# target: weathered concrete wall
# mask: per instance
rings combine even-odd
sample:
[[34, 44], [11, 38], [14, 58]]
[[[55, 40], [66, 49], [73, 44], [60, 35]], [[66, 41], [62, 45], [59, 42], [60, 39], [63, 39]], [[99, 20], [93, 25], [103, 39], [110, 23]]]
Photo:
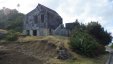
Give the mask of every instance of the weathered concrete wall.
[[[61, 23], [62, 25], [62, 19], [59, 15], [59, 14], [52, 10], [44, 6], [39, 4], [37, 7], [26, 15], [24, 22], [24, 34], [26, 34], [26, 31], [25, 30], [30, 30], [30, 34], [32, 35], [31, 30], [39, 30], [37, 31], [38, 33], [36, 34], [41, 35], [47, 35], [48, 33], [46, 32], [51, 32], [48, 30], [55, 30]], [[44, 19], [42, 19], [42, 14], [43, 16]], [[34, 19], [35, 17], [36, 15], [36, 20]], [[43, 20], [45, 21], [42, 21]]]
[[[55, 12], [54, 12], [51, 10], [41, 5], [38, 5], [40, 6], [36, 6], [38, 7], [36, 8], [32, 11], [26, 15], [24, 25], [25, 25], [24, 28], [27, 29], [31, 29], [44, 28], [49, 27], [47, 28], [56, 29], [61, 23], [62, 25], [62, 18]], [[34, 20], [34, 16], [37, 15], [38, 17], [37, 24]], [[41, 19], [41, 15], [44, 15], [44, 22], [40, 22], [43, 21]]]
[[68, 30], [63, 26], [63, 24], [59, 25], [53, 32], [54, 35], [59, 35], [64, 36], [68, 36], [69, 34]]
[[[49, 35], [49, 29], [41, 28], [36, 30], [36, 35], [33, 35], [33, 30], [29, 30], [29, 35], [34, 36], [45, 36]], [[26, 35], [28, 35], [27, 32], [27, 30], [25, 30], [22, 32]]]

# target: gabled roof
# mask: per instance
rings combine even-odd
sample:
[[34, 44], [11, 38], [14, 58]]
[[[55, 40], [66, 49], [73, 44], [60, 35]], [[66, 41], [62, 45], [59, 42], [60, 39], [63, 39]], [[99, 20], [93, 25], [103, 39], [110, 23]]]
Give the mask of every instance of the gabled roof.
[[34, 9], [28, 13], [26, 14], [28, 15], [34, 11], [38, 8], [42, 9], [40, 10], [45, 10], [50, 12], [59, 16], [59, 14], [55, 11], [41, 4], [37, 4], [39, 5]]
[[41, 8], [54, 13], [59, 14], [57, 12], [41, 4], [38, 4], [37, 8], [39, 6], [40, 8], [41, 6]]

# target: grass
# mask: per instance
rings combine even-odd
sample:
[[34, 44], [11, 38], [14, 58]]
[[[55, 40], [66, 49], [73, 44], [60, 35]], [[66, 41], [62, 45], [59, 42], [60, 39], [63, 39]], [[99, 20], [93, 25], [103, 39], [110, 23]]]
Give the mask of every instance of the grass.
[[58, 36], [28, 36], [24, 37], [19, 37], [17, 41], [18, 42], [24, 42], [22, 43], [26, 42], [24, 43], [31, 42], [42, 40], [46, 40], [56, 45], [60, 44], [57, 42], [63, 42], [66, 47], [68, 47], [68, 44], [67, 44], [69, 41], [68, 37]]
[[29, 42], [41, 40], [47, 40], [52, 43], [56, 45], [57, 47], [59, 44], [59, 42], [63, 42], [65, 47], [68, 49], [70, 50], [68, 51], [72, 52], [70, 53], [74, 55], [72, 56], [75, 56], [76, 60], [74, 59], [64, 60], [60, 60], [55, 58], [51, 58], [48, 62], [51, 64], [104, 64], [106, 62], [108, 55], [109, 54], [102, 55], [96, 58], [90, 58], [84, 57], [71, 51], [69, 48], [68, 41], [69, 43], [69, 38], [68, 37], [54, 36], [44, 36], [46, 37], [38, 36], [39, 37], [33, 36], [27, 36], [23, 38], [19, 38], [19, 40], [17, 41], [24, 42]]
[[101, 56], [97, 58], [93, 58], [81, 57], [77, 57], [77, 59], [75, 60], [65, 60], [67, 61], [63, 60], [53, 59], [51, 60], [51, 64], [105, 64], [108, 56], [107, 54], [105, 55], [101, 55]]
[[5, 33], [7, 33], [9, 31], [1, 29], [0, 28], [0, 32]]
[[[47, 60], [48, 63], [53, 64], [105, 64], [106, 61], [108, 57], [108, 54], [102, 55], [96, 58], [88, 58], [80, 55], [71, 51], [68, 44], [69, 42], [69, 38], [68, 37], [56, 36], [28, 36], [22, 37], [20, 36], [17, 41], [17, 42], [22, 43], [23, 43], [21, 47], [22, 49], [22, 47], [26, 49], [25, 50], [32, 52], [34, 52], [32, 53], [36, 56], [40, 56], [39, 55], [43, 57], [44, 58], [49, 58], [49, 60]], [[73, 58], [71, 59], [66, 60], [62, 60], [56, 59], [56, 55], [55, 51], [56, 53], [55, 49], [51, 50], [53, 49], [47, 50], [46, 51], [47, 47], [47, 44], [42, 44], [37, 41], [41, 41], [39, 40], [46, 40], [56, 45], [57, 46], [61, 45], [60, 44], [60, 42], [64, 43], [64, 45], [69, 51], [73, 56]], [[50, 52], [51, 52], [51, 54], [47, 54]], [[14, 49], [14, 46], [13, 47]], [[50, 57], [51, 56], [53, 57]]]

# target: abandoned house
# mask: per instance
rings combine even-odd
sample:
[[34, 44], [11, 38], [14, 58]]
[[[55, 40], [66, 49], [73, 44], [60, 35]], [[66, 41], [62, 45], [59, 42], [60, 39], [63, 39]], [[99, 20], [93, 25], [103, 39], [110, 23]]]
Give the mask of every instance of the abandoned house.
[[24, 25], [23, 30], [24, 28], [23, 33], [26, 35], [40, 36], [55, 35], [60, 35], [65, 36], [69, 35], [69, 30], [64, 27], [61, 16], [56, 12], [51, 9], [50, 9], [43, 5], [39, 4], [38, 5], [34, 10], [33, 10], [27, 14], [26, 15], [24, 21]]

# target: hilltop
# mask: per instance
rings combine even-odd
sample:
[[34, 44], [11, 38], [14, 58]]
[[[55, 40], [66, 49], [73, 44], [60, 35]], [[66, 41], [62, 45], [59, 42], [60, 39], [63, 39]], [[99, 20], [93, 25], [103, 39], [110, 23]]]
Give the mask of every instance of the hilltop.
[[[10, 40], [9, 42], [3, 41], [1, 42], [0, 46], [3, 46], [0, 49], [0, 61], [1, 59], [0, 63], [3, 64], [17, 64], [18, 61], [18, 64], [26, 64], [24, 63], [29, 64], [62, 64], [60, 63], [65, 64], [103, 64], [105, 63], [108, 56], [109, 55], [102, 55], [97, 58], [87, 58], [80, 55], [72, 52], [69, 47], [68, 45], [69, 39], [68, 37], [54, 36], [39, 36], [41, 37], [33, 36], [20, 36], [18, 39], [18, 40], [11, 42]], [[57, 47], [59, 46], [59, 42], [63, 42], [64, 43], [64, 47], [68, 50], [69, 54], [70, 52], [72, 56], [70, 59], [64, 60], [57, 59], [58, 54], [57, 53]], [[5, 47], [5, 51], [4, 49]]]

